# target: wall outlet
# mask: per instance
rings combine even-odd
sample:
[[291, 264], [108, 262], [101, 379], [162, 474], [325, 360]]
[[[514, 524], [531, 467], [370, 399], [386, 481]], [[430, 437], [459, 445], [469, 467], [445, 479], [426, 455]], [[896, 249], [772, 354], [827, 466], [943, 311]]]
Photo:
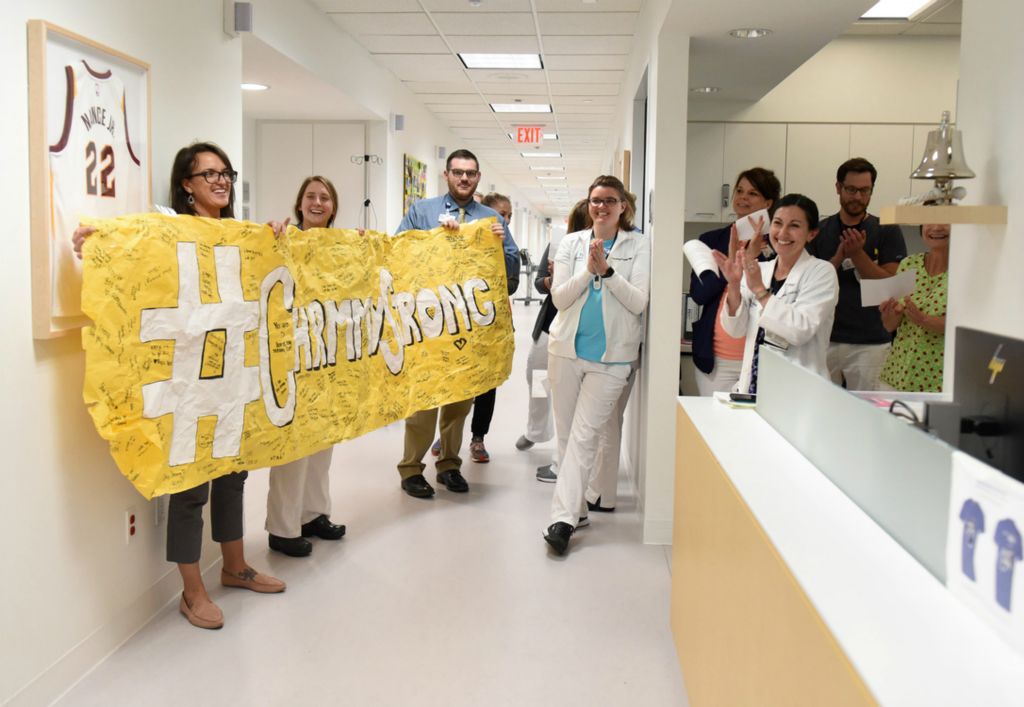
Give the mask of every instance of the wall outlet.
[[137, 521], [138, 517], [135, 507], [130, 507], [125, 511], [124, 520], [124, 536], [126, 545], [130, 545], [135, 539], [137, 535]]

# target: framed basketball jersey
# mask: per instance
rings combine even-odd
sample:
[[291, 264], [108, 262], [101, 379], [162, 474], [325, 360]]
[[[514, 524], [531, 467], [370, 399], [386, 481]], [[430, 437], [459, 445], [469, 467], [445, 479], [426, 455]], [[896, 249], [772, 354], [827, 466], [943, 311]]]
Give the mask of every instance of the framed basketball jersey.
[[29, 21], [30, 169], [32, 184], [33, 333], [36, 338], [50, 338], [74, 330], [87, 323], [80, 310], [81, 262], [74, 254], [71, 238], [82, 217], [110, 217], [150, 210], [151, 194], [149, 139], [149, 64], [45, 22]]

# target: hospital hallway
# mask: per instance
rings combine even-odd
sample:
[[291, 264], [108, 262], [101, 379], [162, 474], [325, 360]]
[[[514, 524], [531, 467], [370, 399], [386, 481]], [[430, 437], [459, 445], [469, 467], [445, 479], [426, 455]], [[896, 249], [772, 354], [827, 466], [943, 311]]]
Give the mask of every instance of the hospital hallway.
[[[642, 544], [640, 515], [630, 481], [620, 472], [620, 496], [616, 513], [590, 513], [590, 526], [578, 530], [565, 557], [554, 557], [542, 539], [554, 486], [535, 480], [535, 467], [549, 462], [554, 441], [519, 452], [513, 444], [525, 430], [528, 395], [524, 369], [538, 305], [514, 304], [516, 347], [512, 376], [498, 390], [495, 414], [486, 443], [492, 461], [483, 465], [468, 460], [469, 420], [462, 452], [470, 493], [455, 495], [436, 482], [429, 456], [425, 477], [438, 491], [432, 500], [413, 499], [401, 491], [396, 466], [402, 450], [403, 423], [399, 422], [335, 447], [331, 473], [334, 522], [347, 524], [347, 537], [336, 543], [313, 538], [313, 555], [295, 559], [269, 550], [264, 529], [268, 470], [251, 471], [246, 487], [246, 552], [249, 563], [288, 582], [285, 594], [263, 595], [219, 586], [219, 560], [205, 573], [206, 587], [225, 615], [225, 628], [212, 632], [192, 627], [179, 612], [176, 596], [153, 619], [59, 699], [57, 705], [285, 705], [316, 704], [386, 706], [679, 706], [687, 703], [669, 624], [670, 547]], [[204, 567], [214, 562], [213, 552], [204, 553]]]

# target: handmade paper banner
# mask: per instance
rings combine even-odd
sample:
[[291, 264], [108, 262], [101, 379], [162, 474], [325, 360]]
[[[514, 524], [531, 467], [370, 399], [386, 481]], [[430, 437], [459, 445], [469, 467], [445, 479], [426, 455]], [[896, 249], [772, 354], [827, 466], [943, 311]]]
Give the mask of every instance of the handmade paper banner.
[[463, 225], [460, 231], [409, 231], [397, 236], [332, 229], [296, 230], [276, 240], [267, 226], [238, 221], [150, 214], [87, 222], [99, 231], [86, 240], [82, 307], [95, 324], [82, 331], [86, 354], [85, 401], [101, 436], [108, 440], [117, 466], [146, 498], [183, 490], [230, 472], [285, 463], [431, 407], [474, 397], [501, 384], [511, 370], [513, 341], [501, 241], [490, 232], [490, 219]]

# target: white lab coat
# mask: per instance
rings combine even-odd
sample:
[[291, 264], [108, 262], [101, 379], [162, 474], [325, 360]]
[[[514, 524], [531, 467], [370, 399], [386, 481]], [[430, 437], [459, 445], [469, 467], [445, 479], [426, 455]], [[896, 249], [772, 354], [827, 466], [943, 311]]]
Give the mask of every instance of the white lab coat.
[[[726, 332], [735, 337], [746, 336], [742, 370], [735, 391], [745, 393], [749, 389], [754, 348], [759, 327], [765, 327], [765, 344], [780, 350], [786, 358], [824, 377], [829, 378], [826, 356], [838, 297], [838, 279], [834, 268], [828, 261], [820, 260], [803, 251], [791, 270], [778, 294], [770, 297], [763, 309], [747, 285], [745, 277], [741, 284], [741, 303], [735, 315], [729, 316], [727, 305], [722, 308], [721, 321]], [[770, 288], [771, 279], [777, 260], [758, 263], [765, 288]]]

